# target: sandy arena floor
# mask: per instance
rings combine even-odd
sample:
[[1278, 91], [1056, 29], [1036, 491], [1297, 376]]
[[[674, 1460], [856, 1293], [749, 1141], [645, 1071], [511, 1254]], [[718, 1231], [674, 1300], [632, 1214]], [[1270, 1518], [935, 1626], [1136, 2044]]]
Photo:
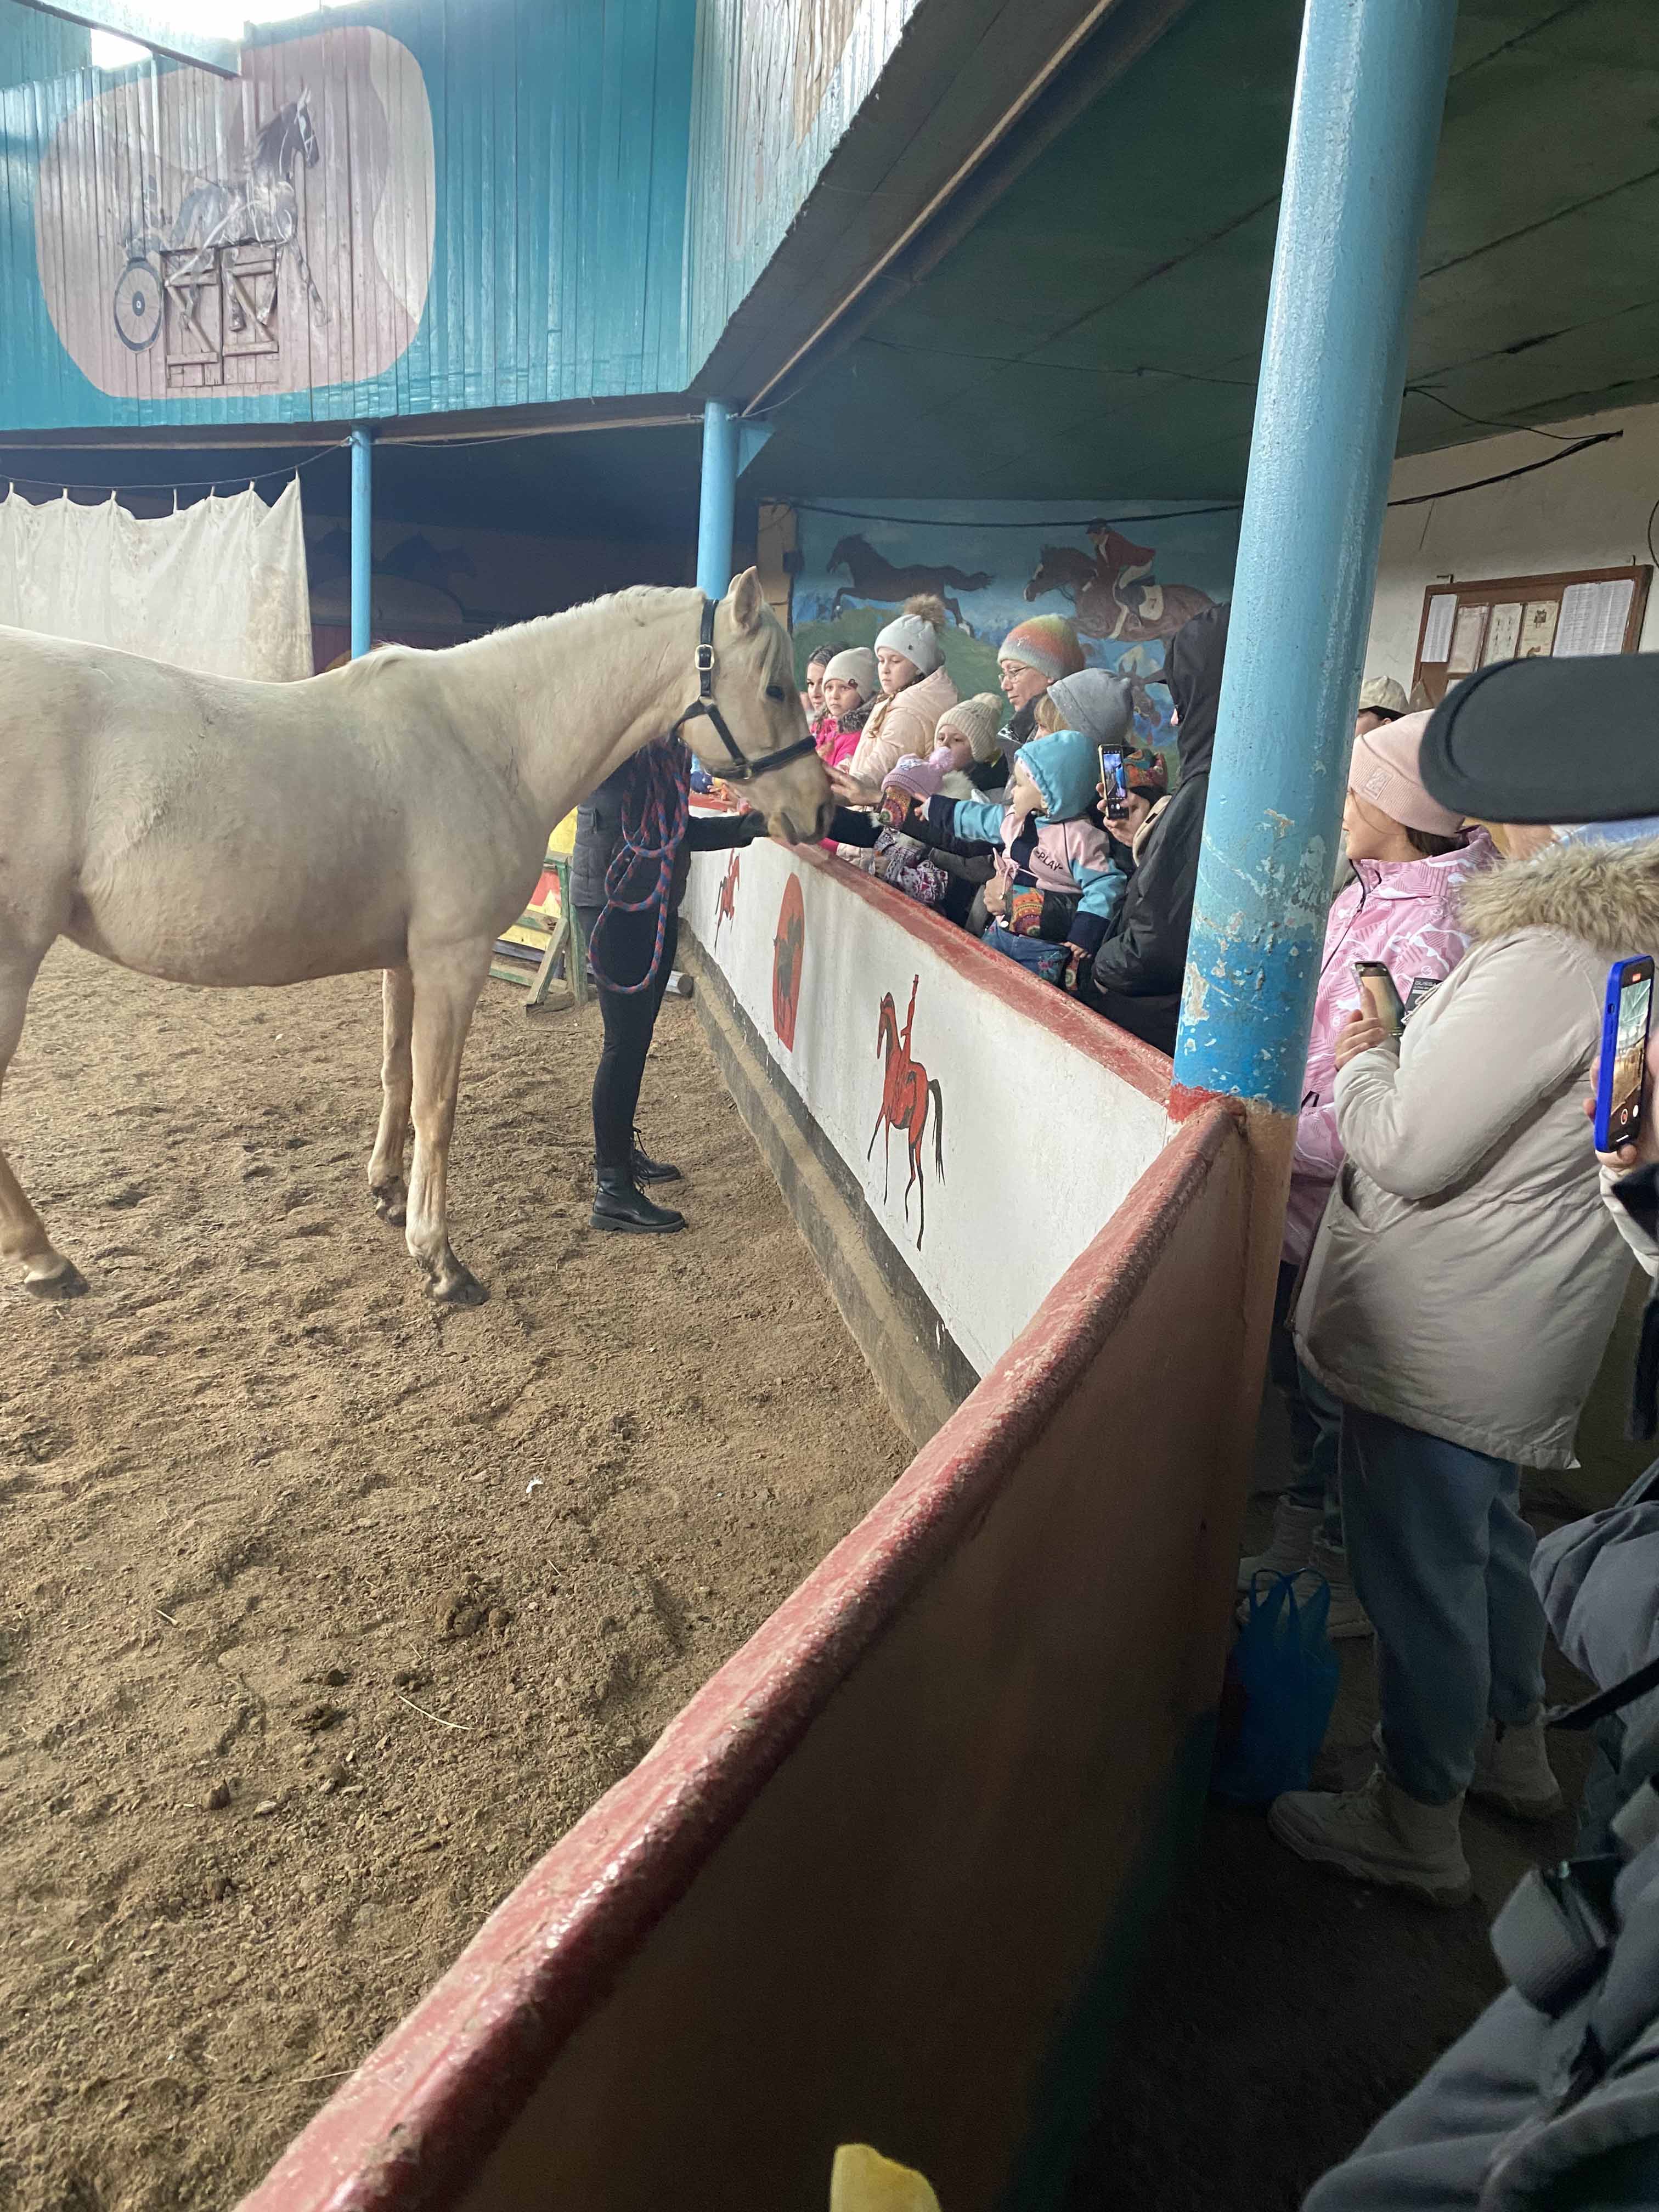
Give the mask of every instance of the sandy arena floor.
[[489, 985], [468, 1054], [451, 1189], [456, 1247], [495, 1293], [480, 1312], [439, 1312], [367, 1200], [364, 1172], [378, 1103], [379, 981], [358, 976], [277, 994], [194, 993], [148, 983], [60, 947], [42, 973], [3, 1115], [11, 1158], [94, 1295], [52, 1308], [0, 1285], [0, 2212], [223, 2212], [438, 1973], [501, 1898], [886, 1486], [909, 1456], [720, 1084], [689, 1006], [666, 1003], [641, 1115], [651, 1146], [683, 1164], [691, 1232], [664, 1242], [597, 1237], [586, 1228], [586, 1096], [598, 1045], [597, 1012], [528, 1022], [511, 987]]

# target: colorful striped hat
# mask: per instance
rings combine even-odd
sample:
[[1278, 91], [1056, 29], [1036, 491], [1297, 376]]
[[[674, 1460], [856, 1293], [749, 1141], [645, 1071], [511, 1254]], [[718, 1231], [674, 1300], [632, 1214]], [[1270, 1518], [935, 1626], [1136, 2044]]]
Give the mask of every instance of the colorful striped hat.
[[1086, 662], [1073, 621], [1061, 616], [1042, 615], [1025, 620], [1009, 632], [998, 650], [999, 662], [1012, 661], [1030, 667], [1050, 682], [1081, 672]]

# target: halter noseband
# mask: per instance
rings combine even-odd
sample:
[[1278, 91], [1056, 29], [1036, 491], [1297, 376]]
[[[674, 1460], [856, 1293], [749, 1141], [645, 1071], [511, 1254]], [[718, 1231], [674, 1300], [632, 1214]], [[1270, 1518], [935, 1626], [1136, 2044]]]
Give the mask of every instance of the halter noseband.
[[752, 762], [743, 753], [714, 698], [714, 652], [713, 640], [717, 605], [705, 595], [696, 657], [699, 693], [675, 726], [678, 733], [690, 720], [700, 716], [708, 719], [726, 748], [732, 764], [720, 770], [723, 781], [745, 781], [817, 750], [811, 735]]

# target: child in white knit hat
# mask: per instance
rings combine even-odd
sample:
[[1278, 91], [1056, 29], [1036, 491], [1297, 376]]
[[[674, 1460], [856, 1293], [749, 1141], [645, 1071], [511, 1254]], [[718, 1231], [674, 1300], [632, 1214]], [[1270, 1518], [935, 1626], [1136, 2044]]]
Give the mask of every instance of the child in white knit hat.
[[943, 714], [959, 702], [959, 695], [944, 665], [943, 635], [947, 615], [941, 599], [927, 594], [908, 601], [903, 612], [878, 634], [875, 648], [882, 695], [849, 765], [853, 777], [878, 786], [901, 758], [910, 756], [925, 758], [933, 750], [937, 725]]

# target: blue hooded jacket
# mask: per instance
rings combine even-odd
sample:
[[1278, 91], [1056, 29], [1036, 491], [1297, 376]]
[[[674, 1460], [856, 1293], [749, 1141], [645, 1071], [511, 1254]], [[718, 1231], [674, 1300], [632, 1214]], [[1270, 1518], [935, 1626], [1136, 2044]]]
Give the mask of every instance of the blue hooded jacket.
[[931, 799], [924, 818], [933, 842], [994, 847], [999, 852], [998, 872], [1013, 889], [1035, 888], [1077, 902], [1066, 937], [1092, 955], [1124, 896], [1127, 879], [1104, 832], [1089, 817], [1100, 773], [1092, 740], [1077, 731], [1060, 731], [1034, 738], [1020, 749], [1015, 765], [1026, 768], [1042, 798], [1043, 808], [1015, 828], [1003, 803]]

